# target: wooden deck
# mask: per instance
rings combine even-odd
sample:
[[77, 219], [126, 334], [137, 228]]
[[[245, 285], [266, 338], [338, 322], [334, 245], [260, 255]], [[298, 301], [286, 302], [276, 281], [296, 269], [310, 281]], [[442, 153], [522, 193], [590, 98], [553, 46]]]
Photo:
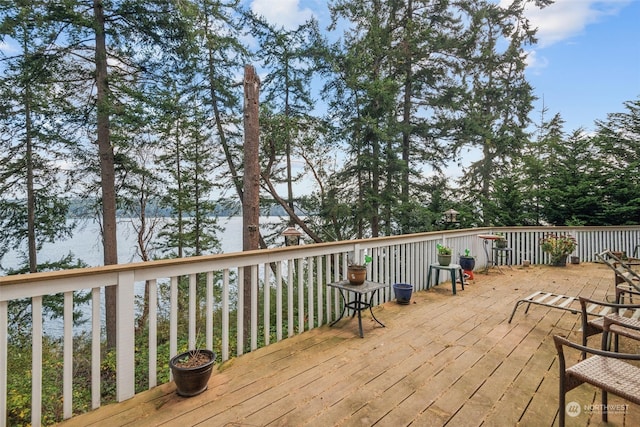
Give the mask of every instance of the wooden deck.
[[[374, 308], [375, 316], [387, 326], [383, 329], [367, 315], [364, 319], [364, 338], [358, 338], [357, 319], [343, 319], [333, 327], [324, 326], [242, 356], [219, 366], [212, 376], [207, 392], [192, 398], [177, 397], [173, 383], [160, 386], [122, 403], [105, 406], [93, 412], [74, 417], [61, 425], [68, 426], [273, 426], [540, 426], [557, 425], [558, 366], [552, 336], [558, 334], [580, 341], [579, 316], [565, 311], [532, 305], [527, 315], [520, 307], [511, 324], [506, 323], [516, 301], [540, 289], [557, 293], [602, 298], [613, 293], [613, 273], [602, 264], [582, 264], [563, 268], [540, 266], [476, 274], [473, 282], [453, 297], [450, 283], [442, 283], [437, 288], [414, 294], [410, 306], [392, 302]], [[602, 425], [599, 409], [600, 392], [584, 384], [567, 395], [567, 402], [576, 402], [583, 408], [579, 416], [566, 418], [569, 426]], [[630, 403], [626, 410], [609, 413], [609, 426], [640, 426], [640, 408]], [[622, 349], [633, 352], [640, 350], [635, 343], [625, 342]], [[624, 405], [628, 402], [610, 395], [609, 405]], [[570, 365], [578, 360], [579, 354], [570, 353]], [[599, 344], [599, 338], [593, 337], [593, 345]]]

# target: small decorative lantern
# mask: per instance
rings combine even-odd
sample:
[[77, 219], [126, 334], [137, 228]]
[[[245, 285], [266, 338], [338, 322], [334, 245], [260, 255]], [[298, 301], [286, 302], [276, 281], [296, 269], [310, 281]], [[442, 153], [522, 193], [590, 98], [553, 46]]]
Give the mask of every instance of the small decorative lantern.
[[444, 212], [444, 219], [445, 227], [454, 226], [452, 225], [456, 224], [460, 222], [457, 220], [457, 214], [458, 216], [459, 212], [453, 209], [450, 209]]
[[299, 245], [300, 239], [302, 233], [293, 226], [289, 226], [288, 228], [284, 230], [281, 234], [284, 238], [285, 242], [285, 246], [294, 246]]

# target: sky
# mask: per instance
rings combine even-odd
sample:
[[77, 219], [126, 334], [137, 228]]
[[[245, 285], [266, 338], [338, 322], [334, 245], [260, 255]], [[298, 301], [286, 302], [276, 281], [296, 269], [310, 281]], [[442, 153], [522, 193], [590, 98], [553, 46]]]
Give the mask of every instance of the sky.
[[[565, 121], [565, 131], [569, 132], [582, 128], [588, 132], [594, 131], [595, 120], [606, 120], [608, 113], [625, 112], [624, 102], [640, 99], [640, 0], [557, 0], [554, 4], [541, 10], [531, 9], [526, 14], [533, 26], [538, 28], [538, 44], [526, 48], [529, 53], [526, 75], [533, 87], [535, 96], [539, 98], [535, 103], [531, 119], [539, 123], [543, 106], [547, 109], [545, 116], [547, 120], [558, 112]], [[286, 28], [294, 28], [311, 16], [316, 16], [322, 28], [326, 28], [328, 20], [327, 0], [248, 0], [253, 11], [265, 17], [268, 21]]]

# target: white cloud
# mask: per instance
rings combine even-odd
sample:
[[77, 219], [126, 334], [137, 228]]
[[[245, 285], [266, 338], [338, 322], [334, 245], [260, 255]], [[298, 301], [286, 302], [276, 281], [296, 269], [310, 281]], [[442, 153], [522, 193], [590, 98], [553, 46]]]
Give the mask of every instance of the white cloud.
[[[608, 16], [617, 15], [631, 0], [557, 0], [551, 5], [540, 9], [531, 4], [527, 8], [525, 13], [534, 28], [537, 27], [538, 48], [542, 48], [584, 33], [587, 26], [598, 22]], [[501, 6], [510, 1], [501, 0]]]
[[[627, 5], [634, 0], [555, 0], [553, 4], [542, 9], [538, 8], [531, 2], [526, 5], [525, 15], [529, 20], [533, 28], [537, 28], [536, 36], [538, 43], [532, 50], [528, 51], [527, 65], [530, 70], [540, 70], [546, 68], [549, 64], [548, 60], [539, 52], [545, 48], [563, 41], [569, 42], [573, 38], [585, 34], [589, 25], [596, 24], [609, 16], [616, 16]], [[500, 6], [505, 7], [512, 3], [512, 0], [499, 0]]]
[[313, 11], [308, 8], [301, 8], [298, 0], [254, 0], [251, 4], [251, 10], [258, 15], [262, 16], [270, 23], [279, 27], [281, 26], [287, 29], [293, 29], [302, 24], [313, 16]]
[[539, 69], [546, 68], [549, 63], [548, 59], [543, 56], [540, 56], [536, 50], [527, 51], [527, 55], [526, 62], [527, 66], [531, 69]]

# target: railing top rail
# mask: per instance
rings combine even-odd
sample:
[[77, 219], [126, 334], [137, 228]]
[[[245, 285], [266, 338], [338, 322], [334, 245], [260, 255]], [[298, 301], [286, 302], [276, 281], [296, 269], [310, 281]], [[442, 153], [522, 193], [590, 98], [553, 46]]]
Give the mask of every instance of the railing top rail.
[[[123, 272], [135, 271], [135, 280], [145, 280], [149, 278], [167, 277], [211, 270], [218, 270], [293, 259], [361, 250], [388, 245], [412, 243], [427, 240], [435, 240], [469, 236], [498, 231], [511, 232], [529, 232], [533, 231], [548, 232], [570, 232], [599, 230], [604, 227], [588, 226], [559, 226], [549, 227], [527, 226], [525, 227], [492, 227], [446, 230], [354, 240], [262, 249], [249, 251], [150, 261], [47, 272], [6, 276], [0, 277], [0, 289], [6, 289], [13, 285], [30, 286], [47, 282], [61, 282], [67, 280], [89, 279], [98, 286], [117, 283], [117, 275]], [[638, 225], [610, 226], [606, 230], [638, 230]], [[0, 296], [2, 300], [8, 299]]]
[[477, 234], [481, 229], [464, 229], [458, 230], [438, 231], [346, 241], [317, 243], [306, 245], [261, 249], [248, 251], [158, 260], [74, 269], [7, 276], [0, 277], [0, 287], [15, 284], [24, 284], [45, 281], [66, 279], [85, 276], [111, 275], [126, 271], [137, 270], [148, 270], [168, 267], [173, 268], [179, 266], [207, 263], [214, 263], [213, 268], [229, 265], [229, 261], [233, 259], [233, 265], [240, 267], [255, 264], [257, 259], [264, 263], [265, 256], [269, 259], [265, 262], [272, 262], [283, 260], [341, 252], [352, 251], [356, 245], [361, 249], [365, 249], [369, 247], [380, 246], [380, 243], [399, 244], [423, 240], [428, 236], [432, 236], [434, 240], [439, 238], [443, 235], [469, 235]]

